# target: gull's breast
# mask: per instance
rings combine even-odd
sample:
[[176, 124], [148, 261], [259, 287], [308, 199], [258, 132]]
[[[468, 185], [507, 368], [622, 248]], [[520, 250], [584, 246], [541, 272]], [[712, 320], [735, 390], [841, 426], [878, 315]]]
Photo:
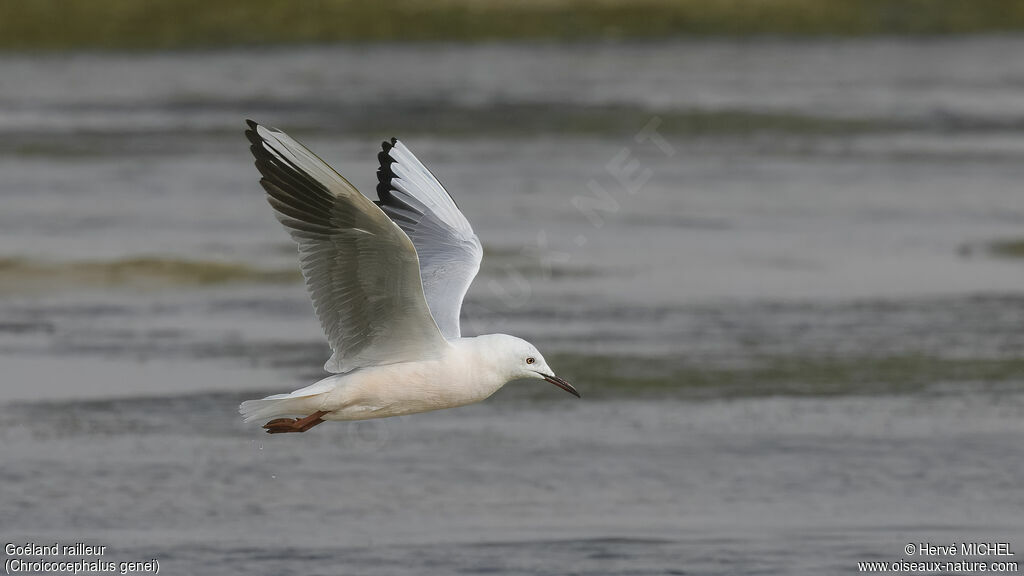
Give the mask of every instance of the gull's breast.
[[485, 399], [498, 388], [489, 385], [486, 377], [452, 353], [441, 359], [399, 363], [360, 369], [344, 376], [336, 389], [326, 397], [321, 410], [330, 411], [324, 420], [357, 420], [398, 416], [466, 405]]

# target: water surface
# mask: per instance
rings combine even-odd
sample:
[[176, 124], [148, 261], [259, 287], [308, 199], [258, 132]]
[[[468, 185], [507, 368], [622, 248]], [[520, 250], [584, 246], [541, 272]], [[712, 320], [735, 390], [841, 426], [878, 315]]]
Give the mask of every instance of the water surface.
[[[168, 573], [451, 574], [816, 574], [854, 571], [858, 560], [900, 560], [906, 542], [988, 540], [1023, 546], [1024, 262], [1006, 248], [1024, 239], [1024, 68], [1021, 38], [956, 40], [773, 41], [550, 45], [409, 45], [180, 53], [0, 56], [0, 127], [0, 414], [3, 418], [0, 495], [3, 541], [86, 541], [110, 546], [114, 560], [159, 558]], [[269, 437], [234, 414], [239, 400], [299, 387], [319, 377], [328, 352], [296, 272], [295, 252], [263, 200], [241, 130], [246, 116], [292, 131], [371, 195], [379, 140], [400, 136], [450, 189], [480, 234], [487, 257], [464, 309], [464, 333], [506, 332], [530, 338], [584, 395], [582, 402], [537, 383], [514, 383], [482, 405], [386, 421], [323, 426], [301, 436]], [[630, 187], [615, 177], [635, 160]], [[640, 139], [646, 126], [665, 140]]]

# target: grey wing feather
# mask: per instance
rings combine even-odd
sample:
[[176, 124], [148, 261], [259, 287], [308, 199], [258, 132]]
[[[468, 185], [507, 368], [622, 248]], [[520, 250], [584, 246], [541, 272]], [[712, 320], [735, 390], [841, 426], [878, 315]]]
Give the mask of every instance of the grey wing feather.
[[470, 224], [446, 190], [428, 169], [397, 139], [383, 143], [383, 149], [378, 156], [380, 163], [377, 192], [381, 209], [398, 224], [413, 242], [419, 256], [423, 289], [431, 314], [445, 338], [452, 339], [461, 337], [460, 314], [463, 300], [479, 269], [483, 254], [482, 247]]
[[403, 231], [372, 202], [360, 193], [345, 179], [309, 150], [283, 132], [248, 121], [249, 128], [246, 132], [257, 167], [263, 176], [261, 182], [278, 219], [297, 242], [302, 272], [316, 312], [334, 354], [324, 367], [328, 371], [338, 373], [369, 366], [438, 357], [447, 344], [430, 314], [421, 284], [419, 263], [415, 247]]

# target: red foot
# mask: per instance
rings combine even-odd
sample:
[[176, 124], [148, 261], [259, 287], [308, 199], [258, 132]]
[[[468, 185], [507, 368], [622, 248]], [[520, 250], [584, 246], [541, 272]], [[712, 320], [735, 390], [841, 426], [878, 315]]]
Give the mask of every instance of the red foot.
[[269, 421], [263, 426], [269, 434], [288, 433], [294, 432], [299, 433], [304, 432], [317, 425], [323, 422], [322, 416], [329, 413], [325, 411], [318, 411], [302, 419], [280, 418]]

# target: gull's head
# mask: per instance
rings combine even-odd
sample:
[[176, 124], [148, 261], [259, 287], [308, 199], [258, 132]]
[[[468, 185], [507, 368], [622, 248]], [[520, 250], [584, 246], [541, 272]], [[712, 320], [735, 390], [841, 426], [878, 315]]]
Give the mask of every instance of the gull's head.
[[570, 383], [556, 376], [554, 372], [534, 345], [522, 339], [515, 337], [501, 334], [488, 336], [490, 340], [490, 352], [498, 363], [498, 367], [504, 374], [508, 381], [523, 379], [537, 379], [547, 381], [577, 397], [581, 396]]

